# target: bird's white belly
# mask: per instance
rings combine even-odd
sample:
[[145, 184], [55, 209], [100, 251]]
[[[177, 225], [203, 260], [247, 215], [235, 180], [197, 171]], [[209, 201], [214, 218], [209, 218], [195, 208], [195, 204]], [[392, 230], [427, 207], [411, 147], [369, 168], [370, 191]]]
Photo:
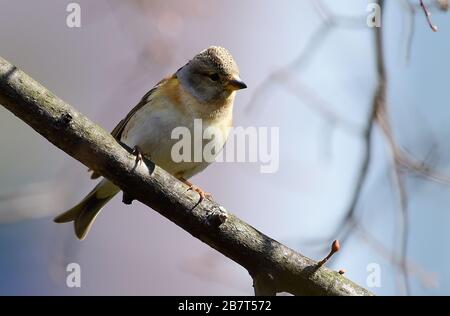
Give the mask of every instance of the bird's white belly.
[[[216, 156], [224, 146], [228, 135], [229, 127], [225, 125], [229, 120], [218, 120], [214, 121], [202, 120], [201, 135], [194, 135], [194, 117], [185, 113], [181, 113], [168, 103], [163, 106], [158, 106], [146, 105], [139, 109], [136, 113], [129, 121], [122, 135], [121, 141], [132, 148], [137, 145], [147, 157], [156, 164], [175, 176], [187, 179], [201, 171], [211, 163], [211, 159], [205, 160], [203, 154], [200, 161], [194, 159], [194, 151], [199, 149], [194, 147], [194, 137], [201, 137], [206, 129], [211, 126], [217, 130], [222, 131], [219, 136], [209, 139], [203, 140], [200, 149], [202, 154], [204, 146], [213, 146], [218, 149], [212, 156]], [[172, 149], [176, 143], [180, 142], [180, 139], [172, 139], [172, 132], [178, 127], [185, 127], [190, 133], [191, 157], [188, 161], [175, 162], [172, 156]]]

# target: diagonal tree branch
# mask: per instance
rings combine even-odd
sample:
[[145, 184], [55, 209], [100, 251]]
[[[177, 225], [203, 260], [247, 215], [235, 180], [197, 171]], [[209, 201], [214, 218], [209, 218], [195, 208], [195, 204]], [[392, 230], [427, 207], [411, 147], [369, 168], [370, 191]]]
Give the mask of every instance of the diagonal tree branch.
[[197, 206], [198, 196], [192, 192], [187, 192], [187, 187], [162, 169], [147, 160], [145, 164], [135, 164], [135, 157], [114, 140], [110, 134], [87, 118], [16, 67], [0, 57], [0, 103], [56, 146], [91, 169], [95, 170], [119, 186], [122, 190], [158, 212], [194, 236], [247, 269], [253, 279], [256, 294], [271, 295], [281, 292], [286, 292], [297, 295], [373, 295], [368, 291], [337, 273], [325, 267], [319, 267], [316, 262], [292, 250], [258, 231], [233, 215], [213, 201], [205, 200]]

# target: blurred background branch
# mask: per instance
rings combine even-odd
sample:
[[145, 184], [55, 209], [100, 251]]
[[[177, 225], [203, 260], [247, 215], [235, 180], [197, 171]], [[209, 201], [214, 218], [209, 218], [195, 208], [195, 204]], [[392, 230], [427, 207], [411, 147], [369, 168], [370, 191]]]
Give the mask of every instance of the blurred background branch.
[[[302, 71], [312, 60], [331, 32], [340, 28], [357, 30], [367, 26], [363, 24], [366, 17], [352, 17], [335, 15], [321, 0], [312, 0], [317, 12], [323, 20], [322, 24], [312, 36], [310, 41], [295, 60], [283, 67], [272, 72], [257, 88], [247, 107], [248, 112], [254, 110], [256, 104], [265, 96], [264, 91], [268, 91], [271, 86], [278, 86], [297, 97], [326, 121], [331, 129], [339, 127], [345, 131], [357, 136], [362, 135], [364, 145], [359, 169], [346, 213], [329, 238], [312, 241], [323, 246], [332, 240], [338, 238], [344, 243], [360, 224], [355, 216], [356, 210], [360, 202], [367, 179], [372, 158], [372, 143], [374, 127], [377, 123], [385, 137], [392, 163], [392, 184], [397, 197], [397, 204], [400, 216], [400, 223], [398, 227], [400, 238], [399, 256], [395, 263], [402, 275], [403, 281], [402, 285], [404, 294], [410, 295], [409, 268], [407, 256], [409, 229], [408, 198], [404, 183], [405, 172], [418, 175], [426, 179], [449, 186], [450, 182], [450, 174], [436, 169], [425, 161], [418, 160], [400, 146], [395, 139], [390, 123], [387, 100], [388, 83], [383, 33], [388, 32], [389, 26], [377, 27], [372, 28], [374, 35], [374, 54], [377, 79], [377, 84], [365, 126], [361, 128], [345, 117], [331, 111], [333, 105], [325, 102], [308, 88], [302, 84], [293, 85], [293, 81], [301, 82], [293, 77]], [[416, 9], [421, 8], [431, 29], [436, 32], [438, 28], [432, 22], [430, 8], [421, 0], [413, 5], [409, 0], [405, 0], [407, 12], [412, 18], [416, 13]], [[413, 33], [414, 20], [411, 21], [409, 30], [406, 35], [407, 39], [407, 60], [409, 58]], [[437, 0], [432, 3], [432, 8], [436, 8], [442, 11], [447, 11], [449, 4], [448, 0]], [[375, 1], [381, 8], [381, 17], [385, 17], [385, 0], [379, 0]]]

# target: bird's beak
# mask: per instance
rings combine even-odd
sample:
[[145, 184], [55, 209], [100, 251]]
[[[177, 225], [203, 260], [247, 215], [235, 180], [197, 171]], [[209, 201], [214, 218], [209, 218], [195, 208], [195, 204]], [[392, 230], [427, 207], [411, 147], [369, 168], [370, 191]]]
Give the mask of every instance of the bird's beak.
[[238, 76], [237, 78], [231, 79], [228, 83], [227, 85], [230, 90], [235, 91], [233, 90], [238, 90], [247, 88], [247, 86]]

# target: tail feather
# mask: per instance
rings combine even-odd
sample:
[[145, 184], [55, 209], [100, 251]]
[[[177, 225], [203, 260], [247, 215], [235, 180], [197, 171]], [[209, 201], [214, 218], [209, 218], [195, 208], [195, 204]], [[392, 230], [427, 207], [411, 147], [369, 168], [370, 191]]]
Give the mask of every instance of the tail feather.
[[78, 206], [80, 205], [78, 205], [61, 214], [54, 218], [54, 222], [57, 223], [65, 223], [73, 221], [78, 217], [79, 213], [79, 209]]
[[59, 223], [65, 223], [69, 222], [74, 221], [75, 234], [81, 241], [85, 238], [93, 223], [95, 219], [98, 215], [101, 210], [108, 201], [112, 199], [117, 192], [111, 192], [111, 195], [107, 196], [103, 196], [99, 197], [97, 193], [101, 188], [101, 183], [93, 190], [78, 204], [69, 210], [65, 212], [54, 218], [54, 222]]

